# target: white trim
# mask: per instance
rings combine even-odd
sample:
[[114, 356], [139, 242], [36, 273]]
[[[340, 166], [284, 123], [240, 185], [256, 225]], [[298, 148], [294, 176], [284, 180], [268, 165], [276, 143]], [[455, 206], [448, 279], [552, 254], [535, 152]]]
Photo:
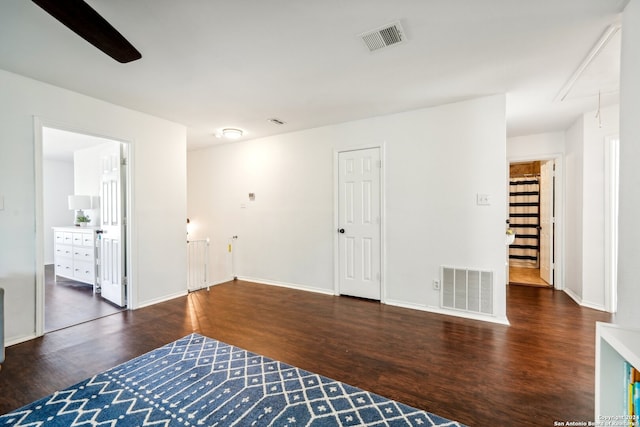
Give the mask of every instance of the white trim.
[[593, 303], [583, 300], [581, 304], [579, 304], [583, 307], [600, 311], [606, 311], [604, 305], [600, 304]]
[[393, 306], [410, 309], [428, 312], [437, 314], [450, 316], [469, 319], [500, 324], [502, 325], [511, 326], [507, 318], [488, 315], [484, 315], [461, 311], [444, 309], [436, 307], [398, 301], [392, 300], [387, 300], [386, 304]]
[[30, 335], [23, 336], [21, 337], [13, 338], [10, 340], [8, 340], [4, 343], [5, 347], [9, 347], [15, 345], [25, 342], [30, 341], [38, 337], [38, 336], [34, 334], [30, 334]]
[[126, 295], [127, 301], [127, 309], [134, 310], [138, 308], [137, 277], [137, 269], [138, 263], [133, 261], [133, 254], [138, 253], [136, 242], [139, 240], [133, 238], [133, 232], [137, 230], [135, 218], [133, 214], [135, 211], [135, 199], [133, 196], [133, 189], [135, 156], [134, 154], [136, 145], [133, 139], [124, 143], [124, 154], [126, 157], [126, 193], [127, 191], [126, 201], [127, 205], [125, 214], [126, 216], [126, 223], [125, 232], [127, 244], [127, 252], [126, 256], [127, 270], [127, 291]]
[[207, 289], [211, 287], [220, 285], [232, 282], [234, 280], [232, 279], [227, 279], [225, 280], [213, 282], [209, 282], [205, 285], [203, 285], [203, 287], [196, 289], [188, 290], [188, 292], [195, 292], [200, 290]]
[[573, 291], [568, 288], [562, 290], [577, 304], [582, 307], [588, 308], [600, 311], [606, 311], [604, 305], [592, 303], [584, 300]]
[[44, 204], [43, 199], [44, 195], [43, 186], [43, 152], [42, 129], [44, 125], [39, 117], [33, 116], [34, 136], [34, 165], [35, 187], [35, 275], [35, 306], [36, 310], [35, 315], [35, 336], [38, 337], [44, 335], [44, 327], [45, 319], [44, 315], [45, 295], [45, 278], [44, 255]]
[[185, 290], [178, 292], [145, 302], [145, 303], [135, 308], [139, 309], [151, 306], [160, 303], [172, 300], [178, 298], [183, 297], [188, 295], [188, 291]]
[[[334, 230], [339, 229], [339, 154], [345, 152], [379, 148], [381, 166], [380, 169], [380, 268], [380, 301], [385, 304], [387, 296], [386, 281], [386, 218], [385, 214], [386, 210], [386, 175], [385, 171], [386, 167], [386, 140], [378, 143], [370, 144], [347, 146], [334, 149], [333, 170], [334, 174], [333, 193]], [[340, 295], [339, 286], [339, 237], [336, 231], [334, 234], [334, 295]]]
[[[309, 286], [305, 285], [282, 282], [243, 276], [236, 278], [238, 280], [260, 284], [275, 286], [310, 292], [318, 293], [333, 296], [338, 295], [331, 291], [331, 290]], [[229, 283], [228, 281], [223, 283]]]
[[563, 152], [537, 155], [533, 154], [524, 156], [508, 157], [507, 160], [508, 164], [522, 162], [526, 162], [540, 160], [555, 160], [555, 198], [554, 202], [555, 208], [554, 254], [554, 288], [557, 290], [565, 290], [565, 262], [566, 258], [565, 247], [565, 233], [564, 229], [565, 219], [565, 195], [566, 183], [564, 169], [564, 163], [565, 161]]
[[133, 216], [133, 199], [132, 194], [134, 175], [134, 160], [133, 149], [135, 145], [133, 141], [95, 132], [72, 125], [54, 120], [33, 116], [34, 136], [35, 199], [35, 246], [36, 250], [35, 265], [36, 275], [35, 304], [36, 308], [35, 319], [35, 338], [44, 335], [45, 322], [44, 309], [45, 305], [44, 252], [44, 231], [43, 219], [44, 215], [42, 171], [43, 167], [43, 134], [42, 129], [46, 127], [115, 141], [123, 144], [127, 155], [126, 170], [127, 177], [126, 202], [127, 207], [126, 212], [127, 224], [126, 228], [127, 250], [127, 309], [137, 309], [137, 282], [135, 274], [137, 263], [133, 263], [133, 255], [136, 251], [132, 233], [135, 228]]
[[562, 291], [564, 292], [579, 305], [582, 305], [582, 300], [574, 291], [569, 288], [567, 288]]
[[604, 153], [604, 252], [605, 257], [604, 268], [604, 307], [607, 312], [614, 313], [617, 311], [617, 286], [618, 232], [618, 197], [619, 175], [619, 135], [605, 136]]

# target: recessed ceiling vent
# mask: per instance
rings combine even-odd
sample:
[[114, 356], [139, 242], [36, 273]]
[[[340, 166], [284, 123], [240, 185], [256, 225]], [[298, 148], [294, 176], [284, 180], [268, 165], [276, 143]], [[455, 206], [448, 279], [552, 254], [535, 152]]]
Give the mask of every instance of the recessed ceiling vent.
[[406, 37], [399, 21], [397, 21], [374, 30], [363, 33], [360, 36], [367, 47], [372, 52], [386, 47], [402, 43], [406, 41]]

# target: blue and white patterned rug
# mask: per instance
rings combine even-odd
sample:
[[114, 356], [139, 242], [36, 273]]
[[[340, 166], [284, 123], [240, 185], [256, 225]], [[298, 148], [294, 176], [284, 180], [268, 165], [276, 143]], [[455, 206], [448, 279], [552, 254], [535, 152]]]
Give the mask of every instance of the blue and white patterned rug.
[[0, 416], [0, 426], [208, 426], [462, 426], [460, 424], [330, 379], [197, 334], [192, 334], [10, 413]]

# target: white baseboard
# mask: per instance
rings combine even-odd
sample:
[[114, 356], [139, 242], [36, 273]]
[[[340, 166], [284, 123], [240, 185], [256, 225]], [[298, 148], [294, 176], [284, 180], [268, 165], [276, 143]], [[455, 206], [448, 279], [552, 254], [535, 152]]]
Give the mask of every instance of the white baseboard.
[[304, 285], [284, 282], [280, 282], [257, 278], [242, 276], [237, 278], [239, 280], [257, 283], [262, 284], [282, 287], [299, 290], [313, 292], [328, 295], [334, 296], [335, 294], [333, 290], [331, 290]]
[[[510, 325], [508, 319], [491, 316], [477, 315], [473, 313], [469, 313], [452, 310], [441, 309], [422, 305], [403, 302], [386, 299], [383, 303], [394, 306], [411, 309], [430, 312], [444, 315], [453, 316], [494, 323], [505, 325]], [[298, 290], [314, 292], [334, 296], [336, 295], [334, 291], [330, 290], [302, 285], [283, 282], [277, 282], [264, 279], [248, 277], [238, 277], [238, 280], [268, 285], [284, 287]]]
[[582, 299], [574, 292], [570, 289], [568, 288], [566, 288], [562, 291], [564, 292], [579, 305], [582, 305]]
[[217, 286], [223, 284], [231, 282], [234, 279], [230, 279], [228, 280], [220, 281], [216, 282], [212, 282], [208, 283], [200, 288], [196, 289], [188, 289], [188, 292], [195, 292], [201, 290], [206, 289], [209, 287]]
[[581, 306], [592, 309], [605, 312], [607, 311], [603, 305], [589, 302], [583, 300]]
[[584, 300], [574, 292], [570, 289], [566, 288], [563, 291], [579, 305], [586, 308], [594, 309], [600, 311], [607, 311], [603, 305], [589, 302]]
[[494, 323], [509, 326], [510, 324], [506, 317], [501, 317], [477, 314], [461, 311], [444, 309], [436, 307], [398, 301], [386, 299], [385, 304], [406, 308], [423, 311], [444, 315], [464, 318], [468, 319]]
[[130, 308], [133, 310], [142, 308], [150, 306], [167, 301], [188, 295], [188, 292], [185, 290], [176, 293], [159, 298], [147, 301], [141, 304], [139, 304], [134, 308]]
[[8, 347], [35, 339], [38, 337], [34, 334], [30, 334], [30, 335], [19, 337], [7, 338], [5, 342], [5, 347]]

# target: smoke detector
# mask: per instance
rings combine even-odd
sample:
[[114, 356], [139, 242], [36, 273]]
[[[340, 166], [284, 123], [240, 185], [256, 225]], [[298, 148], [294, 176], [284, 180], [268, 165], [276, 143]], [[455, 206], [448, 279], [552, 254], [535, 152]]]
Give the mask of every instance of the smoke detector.
[[371, 52], [394, 45], [402, 43], [406, 41], [406, 37], [399, 20], [376, 29], [365, 32], [359, 35], [367, 47]]

